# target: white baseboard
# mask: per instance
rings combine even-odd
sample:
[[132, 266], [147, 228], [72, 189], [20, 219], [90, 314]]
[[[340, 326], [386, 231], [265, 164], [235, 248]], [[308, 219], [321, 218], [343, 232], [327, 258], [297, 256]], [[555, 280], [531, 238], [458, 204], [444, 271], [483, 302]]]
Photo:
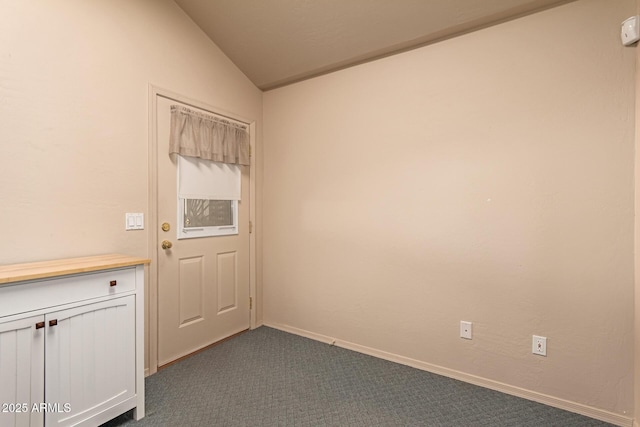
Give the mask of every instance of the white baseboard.
[[576, 413], [623, 427], [638, 427], [632, 418], [596, 408], [529, 390], [455, 370], [409, 358], [353, 343], [282, 324], [266, 322], [262, 325], [325, 343], [390, 361], [448, 377], [511, 395], [523, 398], [550, 406]]

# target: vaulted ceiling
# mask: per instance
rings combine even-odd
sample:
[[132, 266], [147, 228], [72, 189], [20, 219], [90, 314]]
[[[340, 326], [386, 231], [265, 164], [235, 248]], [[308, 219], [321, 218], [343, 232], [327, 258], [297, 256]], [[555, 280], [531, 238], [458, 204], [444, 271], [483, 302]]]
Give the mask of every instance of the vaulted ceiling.
[[267, 90], [343, 68], [442, 40], [562, 4], [574, 0], [208, 0], [174, 0], [228, 57], [261, 89]]

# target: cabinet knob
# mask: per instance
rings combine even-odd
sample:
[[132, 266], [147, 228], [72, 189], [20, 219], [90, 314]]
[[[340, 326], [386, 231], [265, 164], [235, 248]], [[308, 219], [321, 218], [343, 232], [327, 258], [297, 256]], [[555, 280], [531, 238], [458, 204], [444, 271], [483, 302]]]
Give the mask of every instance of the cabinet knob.
[[45, 322], [43, 321], [41, 322], [36, 323], [35, 328], [36, 329], [40, 329], [45, 327]]
[[49, 326], [52, 327], [57, 325], [58, 323], [57, 319], [54, 319], [49, 321]]
[[116, 280], [112, 280], [111, 282], [110, 280], [110, 286], [113, 287], [117, 285], [117, 281]]

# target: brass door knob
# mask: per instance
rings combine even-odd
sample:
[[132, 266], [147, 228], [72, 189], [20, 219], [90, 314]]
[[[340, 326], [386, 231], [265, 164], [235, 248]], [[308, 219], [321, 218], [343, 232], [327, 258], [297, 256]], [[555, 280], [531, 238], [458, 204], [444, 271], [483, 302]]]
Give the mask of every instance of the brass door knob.
[[172, 243], [171, 242], [167, 240], [163, 240], [161, 245], [162, 247], [162, 249], [170, 249], [172, 247]]

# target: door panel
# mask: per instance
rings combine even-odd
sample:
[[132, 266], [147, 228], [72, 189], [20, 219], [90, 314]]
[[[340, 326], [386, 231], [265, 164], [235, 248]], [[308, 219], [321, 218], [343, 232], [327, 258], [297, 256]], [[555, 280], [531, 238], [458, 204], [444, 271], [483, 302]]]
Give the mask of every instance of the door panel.
[[204, 272], [204, 256], [199, 256], [191, 258], [183, 259], [179, 260], [179, 284], [178, 282], [180, 296], [179, 300], [180, 308], [180, 328], [193, 322], [204, 320]]
[[221, 314], [226, 311], [237, 309], [237, 292], [238, 288], [237, 271], [237, 252], [229, 252], [227, 253], [221, 253], [217, 254], [217, 274], [218, 296], [218, 314]]
[[[161, 366], [248, 328], [250, 324], [249, 295], [249, 166], [241, 166], [241, 199], [238, 204], [238, 235], [177, 239], [178, 204], [177, 199], [177, 158], [168, 154], [170, 127], [170, 106], [182, 103], [158, 95], [156, 99], [157, 105], [157, 122], [158, 220], [157, 241], [169, 240], [172, 244], [170, 249], [158, 248], [158, 365]], [[166, 232], [159, 226], [164, 223], [170, 224], [170, 229]]]

